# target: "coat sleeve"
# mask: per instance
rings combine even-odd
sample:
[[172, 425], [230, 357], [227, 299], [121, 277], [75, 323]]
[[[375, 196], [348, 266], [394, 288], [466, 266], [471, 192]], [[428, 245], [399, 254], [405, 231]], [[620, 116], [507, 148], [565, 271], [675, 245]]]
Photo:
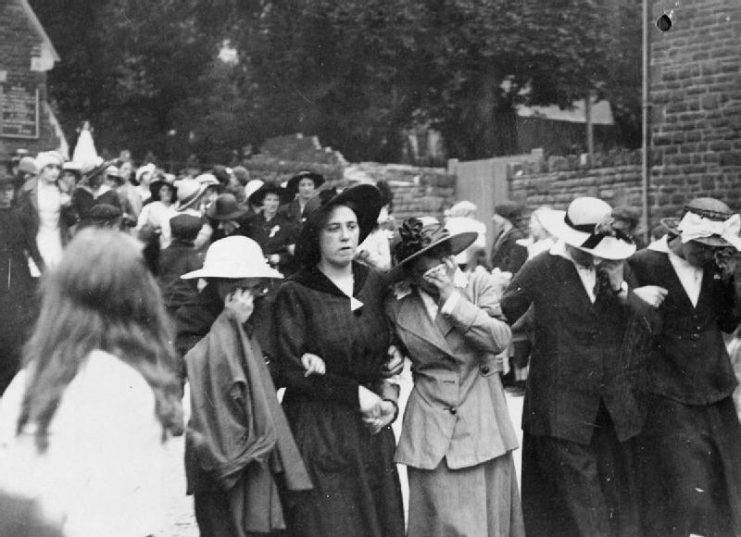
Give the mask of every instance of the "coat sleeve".
[[506, 349], [511, 340], [511, 330], [506, 323], [494, 317], [498, 309], [498, 293], [488, 274], [478, 274], [470, 275], [471, 281], [469, 288], [473, 296], [473, 302], [465, 295], [459, 292], [451, 311], [443, 313], [446, 317], [463, 335], [466, 340], [476, 347], [486, 352], [497, 354]]
[[276, 346], [283, 384], [289, 389], [303, 393], [317, 399], [337, 401], [355, 409], [359, 409], [358, 392], [359, 383], [355, 380], [330, 373], [306, 376], [300, 358], [306, 352], [308, 339], [313, 337], [308, 328], [307, 313], [293, 287], [297, 284], [282, 285], [278, 293], [274, 311], [277, 334]]
[[501, 300], [501, 308], [508, 322], [512, 324], [525, 314], [534, 300], [535, 294], [535, 283], [538, 277], [538, 267], [541, 265], [534, 260], [525, 264], [519, 272], [515, 275], [510, 283], [505, 290]]

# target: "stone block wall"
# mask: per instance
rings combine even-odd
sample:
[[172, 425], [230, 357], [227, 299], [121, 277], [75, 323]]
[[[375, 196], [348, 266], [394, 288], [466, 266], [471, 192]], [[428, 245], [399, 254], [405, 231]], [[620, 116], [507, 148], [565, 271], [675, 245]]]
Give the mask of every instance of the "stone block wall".
[[50, 123], [46, 112], [47, 100], [46, 73], [31, 70], [31, 58], [38, 55], [41, 42], [19, 0], [3, 0], [0, 4], [0, 71], [4, 71], [6, 79], [2, 84], [19, 85], [29, 89], [38, 88], [40, 105], [39, 116], [39, 139], [31, 139], [0, 137], [0, 163], [8, 160], [17, 147], [27, 149], [32, 153], [59, 147], [60, 143]]
[[651, 102], [651, 149], [653, 164], [650, 182], [655, 194], [655, 205], [651, 212], [663, 215], [674, 214], [689, 197], [711, 196], [726, 200], [734, 209], [741, 209], [741, 2], [737, 0], [686, 0], [679, 4], [654, 1], [652, 7], [654, 21], [670, 6], [673, 11], [672, 30], [663, 33], [653, 28], [651, 34], [650, 98]]

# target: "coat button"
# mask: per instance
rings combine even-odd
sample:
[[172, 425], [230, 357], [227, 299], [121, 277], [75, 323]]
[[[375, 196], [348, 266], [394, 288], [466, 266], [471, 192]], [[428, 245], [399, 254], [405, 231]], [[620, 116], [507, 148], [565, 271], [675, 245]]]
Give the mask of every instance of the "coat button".
[[457, 413], [457, 409], [455, 407], [451, 407], [448, 409], [451, 414], [454, 415]]
[[485, 375], [489, 373], [490, 372], [490, 368], [487, 366], [485, 366], [481, 368], [481, 373]]

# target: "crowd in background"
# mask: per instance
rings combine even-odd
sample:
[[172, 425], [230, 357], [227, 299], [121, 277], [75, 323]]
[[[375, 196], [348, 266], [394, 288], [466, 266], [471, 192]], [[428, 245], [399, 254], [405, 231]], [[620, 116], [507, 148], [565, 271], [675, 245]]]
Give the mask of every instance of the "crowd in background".
[[[449, 207], [442, 222], [425, 214], [395, 222], [392, 189], [383, 182], [333, 189], [318, 172], [300, 171], [281, 184], [254, 179], [246, 169], [221, 167], [173, 176], [150, 164], [99, 160], [81, 167], [51, 151], [16, 157], [7, 173], [0, 171], [0, 316], [0, 535], [17, 535], [21, 527], [41, 535], [153, 535], [161, 526], [164, 447], [171, 436], [186, 434], [185, 473], [201, 535], [395, 536], [717, 536], [741, 535], [741, 428], [733, 398], [738, 384], [727, 346], [741, 319], [736, 253], [741, 249], [741, 218], [719, 199], [691, 199], [677, 218], [663, 220], [646, 245], [636, 233], [640, 216], [633, 207], [612, 207], [598, 198], [578, 197], [563, 211], [505, 201], [496, 205], [492, 238], [469, 200]], [[520, 446], [508, 414], [505, 390], [524, 397], [521, 484], [514, 470], [513, 451]], [[399, 373], [410, 362], [414, 388], [400, 416]], [[410, 499], [405, 513], [396, 462], [406, 465]], [[396, 437], [390, 424], [403, 421]], [[286, 388], [280, 404], [275, 389]]]

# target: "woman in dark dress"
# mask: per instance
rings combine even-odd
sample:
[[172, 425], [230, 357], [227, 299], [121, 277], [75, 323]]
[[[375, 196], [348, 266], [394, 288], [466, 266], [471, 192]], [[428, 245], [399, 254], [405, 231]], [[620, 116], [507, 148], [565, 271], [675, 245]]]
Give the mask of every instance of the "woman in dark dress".
[[262, 211], [248, 218], [246, 222], [246, 235], [254, 240], [260, 245], [267, 261], [271, 266], [285, 275], [289, 275], [295, 272], [294, 257], [294, 247], [296, 240], [295, 226], [279, 211], [279, 205], [287, 198], [287, 191], [278, 185], [266, 183], [250, 197], [250, 202], [262, 206]]
[[[302, 230], [296, 253], [302, 268], [279, 288], [275, 306], [278, 357], [284, 382], [287, 388], [283, 402], [286, 414], [314, 485], [314, 490], [302, 496], [290, 509], [288, 523], [290, 535], [297, 537], [400, 537], [405, 534], [399, 478], [393, 459], [395, 440], [390, 425], [397, 413], [397, 389], [383, 380], [391, 339], [391, 333], [383, 311], [384, 279], [371, 269], [352, 261], [358, 244], [375, 225], [381, 202], [378, 190], [373, 185], [360, 185], [334, 196], [330, 191], [313, 199], [308, 219]], [[306, 352], [320, 357], [327, 366], [320, 374], [308, 375], [300, 359]]]

